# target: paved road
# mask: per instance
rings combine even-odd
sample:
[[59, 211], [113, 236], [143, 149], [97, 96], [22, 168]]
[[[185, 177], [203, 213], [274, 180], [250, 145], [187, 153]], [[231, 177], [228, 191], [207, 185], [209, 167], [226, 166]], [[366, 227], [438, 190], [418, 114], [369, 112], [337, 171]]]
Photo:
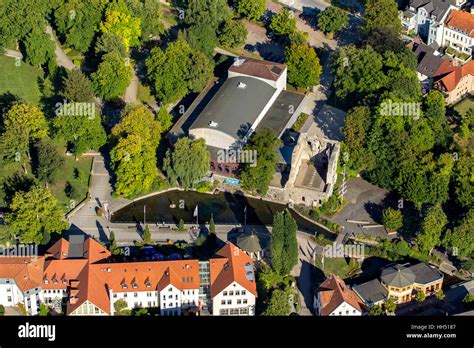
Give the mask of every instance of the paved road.
[[21, 52], [19, 51], [3, 48], [4, 52], [4, 55], [9, 57], [14, 58], [23, 59], [23, 56]]
[[318, 254], [322, 253], [322, 247], [316, 244], [309, 236], [298, 233], [297, 238], [299, 247], [298, 264], [293, 269], [291, 273], [296, 278], [298, 294], [299, 296], [300, 310], [297, 314], [304, 315], [312, 315], [312, 310], [314, 298], [313, 287], [313, 257], [314, 253]]
[[384, 201], [388, 195], [389, 191], [376, 186], [360, 178], [347, 180], [347, 191], [344, 196], [344, 199], [350, 202], [330, 220], [344, 227], [344, 231], [350, 233], [362, 233], [381, 237], [392, 238], [386, 234], [384, 227], [376, 228], [364, 229], [357, 224], [347, 222], [347, 220], [367, 221], [371, 224], [377, 224], [381, 223], [381, 213], [385, 205]]
[[124, 99], [125, 103], [134, 103], [137, 101], [138, 89], [138, 78], [135, 69], [133, 69], [133, 77], [131, 80], [129, 85], [126, 90], [124, 95]]
[[47, 25], [46, 29], [46, 33], [47, 33], [51, 36], [51, 40], [55, 43], [55, 49], [56, 61], [58, 65], [63, 67], [69, 70], [71, 70], [78, 67], [72, 62], [72, 61], [65, 53], [61, 47], [58, 41], [54, 35], [53, 31], [50, 25]]
[[280, 2], [285, 4], [290, 7], [299, 11], [303, 12], [308, 9], [311, 9], [316, 8], [319, 10], [323, 10], [331, 5], [329, 3], [324, 1], [325, 0], [280, 0]]

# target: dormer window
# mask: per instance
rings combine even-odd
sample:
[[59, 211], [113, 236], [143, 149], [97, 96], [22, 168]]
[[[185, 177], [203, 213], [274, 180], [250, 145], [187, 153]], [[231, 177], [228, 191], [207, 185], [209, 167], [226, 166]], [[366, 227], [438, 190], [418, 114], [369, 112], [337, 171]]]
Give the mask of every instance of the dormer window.
[[122, 288], [124, 289], [128, 288], [127, 284], [125, 283], [126, 282], [122, 283]]
[[150, 289], [151, 285], [150, 281], [146, 281], [145, 284], [148, 289], [149, 287]]
[[45, 284], [49, 284], [49, 280], [48, 279], [44, 279], [44, 282]]
[[67, 279], [63, 279], [62, 282], [64, 284], [68, 283], [67, 282]]
[[53, 283], [56, 284], [58, 283], [58, 280], [57, 279], [53, 279]]
[[132, 283], [132, 288], [137, 288], [138, 286], [136, 283]]

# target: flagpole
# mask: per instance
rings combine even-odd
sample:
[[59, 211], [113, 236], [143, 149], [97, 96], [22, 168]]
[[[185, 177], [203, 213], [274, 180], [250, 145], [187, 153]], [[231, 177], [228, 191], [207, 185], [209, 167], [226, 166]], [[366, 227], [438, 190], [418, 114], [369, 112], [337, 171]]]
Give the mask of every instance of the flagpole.
[[144, 205], [144, 227], [146, 224], [146, 205]]
[[198, 218], [198, 203], [196, 206], [196, 213], [197, 225], [199, 225]]

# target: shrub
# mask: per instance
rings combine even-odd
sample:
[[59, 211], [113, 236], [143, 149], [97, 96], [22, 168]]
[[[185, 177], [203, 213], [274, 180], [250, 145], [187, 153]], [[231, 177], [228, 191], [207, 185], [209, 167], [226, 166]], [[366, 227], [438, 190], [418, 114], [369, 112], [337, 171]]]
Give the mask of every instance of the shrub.
[[5, 313], [5, 307], [2, 305], [0, 305], [0, 316], [3, 316]]

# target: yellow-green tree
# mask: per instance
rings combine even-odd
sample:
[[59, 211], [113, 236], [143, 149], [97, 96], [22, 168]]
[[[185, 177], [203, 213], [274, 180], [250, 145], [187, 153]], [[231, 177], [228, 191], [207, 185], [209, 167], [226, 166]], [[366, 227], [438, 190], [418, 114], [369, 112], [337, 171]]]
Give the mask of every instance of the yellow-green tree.
[[17, 192], [14, 197], [10, 206], [11, 212], [7, 219], [11, 230], [18, 234], [21, 243], [33, 243], [38, 244], [45, 240], [49, 240], [49, 233], [60, 233], [68, 227], [68, 223], [64, 220], [64, 216], [56, 198], [52, 195], [50, 191], [41, 187], [35, 187], [27, 192]]
[[109, 7], [106, 11], [105, 16], [105, 21], [100, 24], [100, 28], [103, 33], [108, 33], [117, 35], [123, 39], [124, 45], [127, 51], [132, 46], [139, 44], [139, 39], [141, 35], [141, 18], [132, 17], [130, 14], [120, 11], [113, 7]]
[[48, 131], [46, 118], [42, 111], [38, 107], [24, 103], [20, 103], [12, 106], [3, 119], [4, 132], [0, 139], [0, 145], [1, 155], [4, 159], [16, 161], [22, 163], [26, 175], [26, 165], [30, 158], [30, 147], [31, 141], [46, 137]]
[[118, 194], [122, 196], [129, 197], [150, 190], [157, 177], [156, 158], [156, 149], [158, 145], [162, 131], [160, 122], [155, 119], [155, 115], [145, 106], [140, 106], [126, 111], [121, 120], [112, 130], [112, 137], [116, 144], [111, 152], [111, 158], [115, 169], [116, 177], [115, 189]]

